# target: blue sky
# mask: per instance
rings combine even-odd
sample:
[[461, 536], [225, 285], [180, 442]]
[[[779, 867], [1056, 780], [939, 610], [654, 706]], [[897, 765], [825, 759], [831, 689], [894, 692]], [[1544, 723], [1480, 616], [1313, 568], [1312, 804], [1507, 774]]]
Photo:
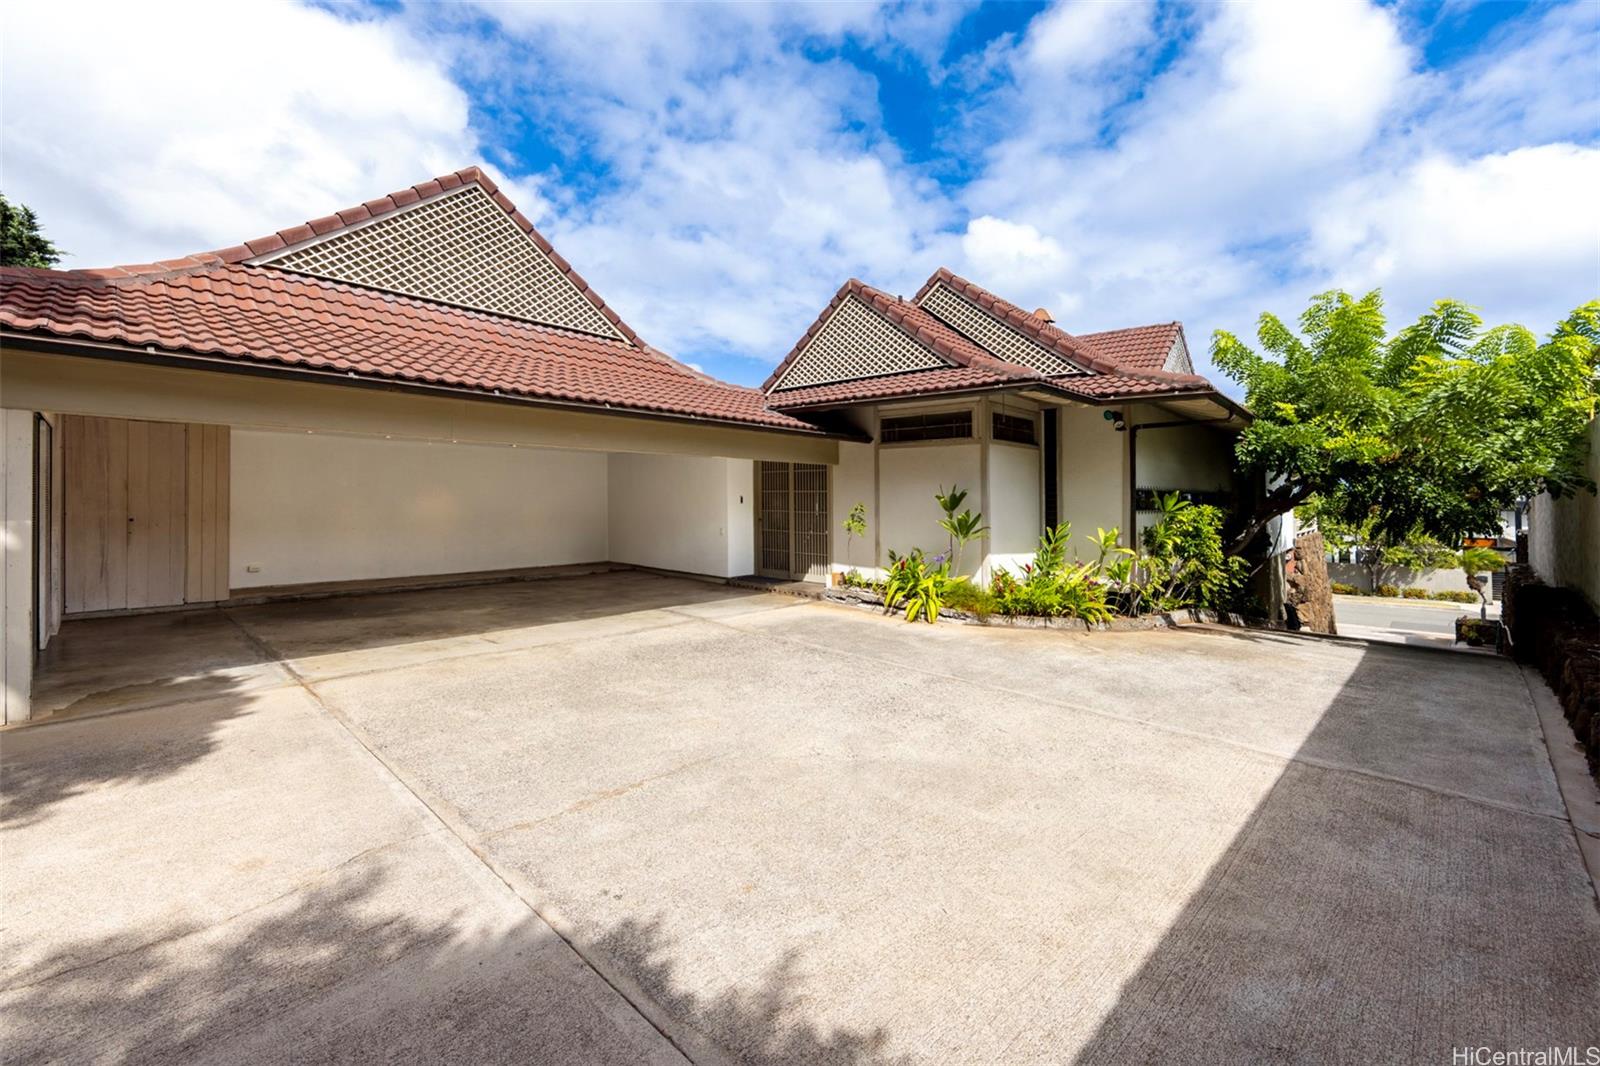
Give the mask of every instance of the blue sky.
[[1600, 4], [1435, 3], [657, 5], [299, 5], [291, 3], [103, 8], [32, 4], [7, 11], [0, 188], [36, 208], [75, 266], [144, 261], [237, 242], [472, 162], [485, 164], [577, 269], [652, 343], [729, 381], [759, 383], [848, 276], [906, 295], [942, 264], [1080, 332], [1179, 319], [1198, 355], [1218, 328], [1249, 334], [1261, 310], [1292, 316], [1319, 290], [1383, 288], [1395, 323], [1450, 295], [1541, 331], [1600, 288]]

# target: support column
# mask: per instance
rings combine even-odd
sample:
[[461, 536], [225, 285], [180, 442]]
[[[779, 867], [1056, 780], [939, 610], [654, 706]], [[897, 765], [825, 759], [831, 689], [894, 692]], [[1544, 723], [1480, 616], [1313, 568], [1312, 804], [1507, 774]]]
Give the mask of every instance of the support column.
[[3, 720], [8, 725], [29, 718], [34, 647], [33, 624], [36, 599], [33, 586], [34, 568], [34, 413], [28, 410], [0, 410], [0, 538], [3, 542], [3, 559], [0, 563], [0, 680], [3, 684]]

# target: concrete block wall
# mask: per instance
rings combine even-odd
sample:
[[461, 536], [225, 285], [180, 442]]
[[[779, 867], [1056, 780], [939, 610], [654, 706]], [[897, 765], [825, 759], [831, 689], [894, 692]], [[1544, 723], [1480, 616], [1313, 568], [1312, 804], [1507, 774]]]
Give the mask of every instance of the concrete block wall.
[[[1529, 563], [1546, 584], [1568, 586], [1579, 591], [1592, 608], [1600, 609], [1600, 496], [1581, 490], [1576, 496], [1557, 500], [1543, 494], [1532, 501], [1528, 521]], [[1587, 472], [1590, 479], [1600, 482], [1600, 418], [1590, 423]]]

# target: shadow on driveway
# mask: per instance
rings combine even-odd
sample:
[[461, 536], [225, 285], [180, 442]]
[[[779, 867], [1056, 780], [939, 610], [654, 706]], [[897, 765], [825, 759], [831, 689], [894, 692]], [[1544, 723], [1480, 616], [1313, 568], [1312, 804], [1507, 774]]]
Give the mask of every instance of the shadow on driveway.
[[[1290, 762], [1138, 970], [1123, 983], [1118, 1001], [1077, 1057], [1076, 1063], [1267, 1061], [1449, 1061], [1453, 1047], [1538, 1048], [1595, 1044], [1600, 1038], [1600, 916], [1568, 822], [1549, 811], [1526, 810], [1343, 769]], [[1433, 653], [1372, 647], [1300, 748], [1306, 758], [1350, 760], [1352, 726], [1390, 711], [1383, 683], [1407, 657], [1436, 669], [1457, 665]], [[1448, 736], [1455, 728], [1443, 699], [1426, 721]], [[1241, 633], [1223, 638], [1269, 643], [1289, 638]], [[1454, 740], [1468, 750], [1476, 735], [1463, 725]], [[1506, 715], [1528, 715], [1527, 708], [1508, 704]]]

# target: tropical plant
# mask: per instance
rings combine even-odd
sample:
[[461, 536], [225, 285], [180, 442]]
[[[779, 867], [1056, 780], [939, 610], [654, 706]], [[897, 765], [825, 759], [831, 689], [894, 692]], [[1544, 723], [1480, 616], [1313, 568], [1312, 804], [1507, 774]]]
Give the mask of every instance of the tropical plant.
[[1189, 607], [1229, 609], [1241, 594], [1249, 571], [1244, 559], [1227, 554], [1221, 536], [1223, 516], [1217, 508], [1181, 499], [1177, 493], [1170, 493], [1159, 499], [1162, 518], [1143, 533], [1146, 555], [1137, 562], [1145, 572], [1148, 586], [1145, 597], [1156, 609], [1167, 610]]
[[949, 585], [965, 580], [960, 577], [951, 577], [948, 557], [942, 555], [926, 558], [921, 549], [915, 548], [905, 555], [899, 555], [891, 549], [889, 553], [890, 564], [883, 593], [885, 614], [904, 604], [907, 622], [914, 622], [920, 617], [929, 624], [936, 622], [944, 601], [944, 595]]
[[981, 512], [976, 514], [969, 509], [956, 513], [969, 494], [953, 484], [950, 493], [944, 493], [942, 485], [935, 498], [944, 514], [938, 525], [949, 534], [949, 550], [954, 562], [954, 569], [958, 574], [961, 570], [961, 558], [964, 547], [972, 541], [986, 535], [990, 530], [983, 524]]
[[858, 502], [852, 506], [842, 524], [847, 538], [847, 556], [848, 554], [848, 547], [856, 537], [864, 537], [867, 531], [866, 510], [863, 502]]
[[1335, 290], [1314, 297], [1295, 331], [1271, 313], [1259, 318], [1259, 352], [1223, 330], [1213, 334], [1212, 360], [1224, 373], [1244, 386], [1255, 421], [1239, 435], [1236, 450], [1241, 467], [1269, 479], [1270, 487], [1233, 537], [1228, 551], [1239, 554], [1270, 519], [1317, 496], [1326, 512], [1358, 527], [1369, 521], [1394, 544], [1419, 533], [1445, 543], [1497, 529], [1500, 512], [1544, 490], [1558, 496], [1594, 487], [1584, 474], [1583, 436], [1596, 407], [1595, 367], [1600, 355], [1600, 299], [1579, 307], [1542, 342], [1520, 325], [1483, 330], [1481, 318], [1463, 303], [1445, 300], [1390, 338], [1378, 291], [1359, 298]]
[[42, 233], [35, 213], [23, 204], [14, 205], [0, 193], [0, 266], [19, 266], [39, 268], [50, 268], [56, 266], [63, 253]]
[[1057, 574], [1064, 568], [1066, 560], [1066, 545], [1070, 538], [1071, 522], [1063, 522], [1053, 527], [1048, 527], [1039, 539], [1039, 546], [1028, 569], [1029, 574], [1037, 573], [1045, 575]]

